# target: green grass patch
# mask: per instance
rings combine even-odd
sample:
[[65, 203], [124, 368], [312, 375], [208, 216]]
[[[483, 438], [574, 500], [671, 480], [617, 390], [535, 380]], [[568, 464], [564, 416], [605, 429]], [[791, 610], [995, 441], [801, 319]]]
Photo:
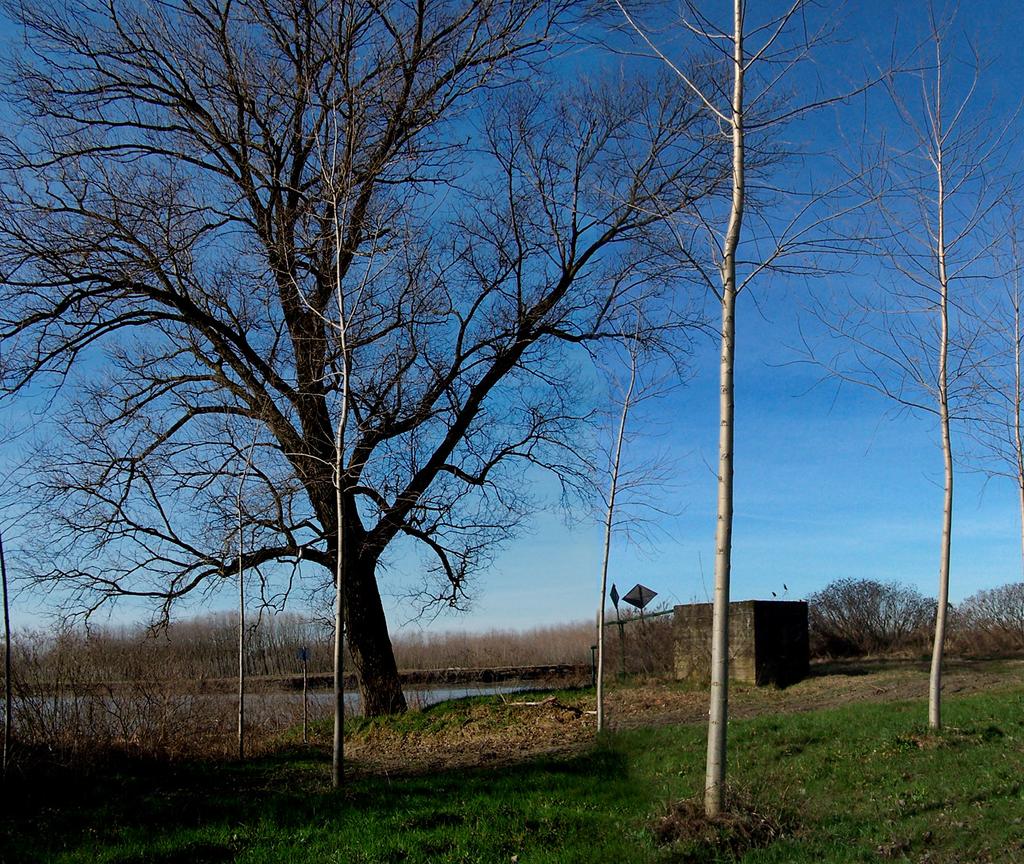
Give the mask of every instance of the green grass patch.
[[[904, 861], [939, 863], [1024, 861], [1024, 694], [1018, 691], [945, 700], [946, 731], [932, 736], [922, 725], [923, 703], [863, 704], [808, 714], [768, 716], [731, 724], [729, 771], [741, 812], [714, 826], [703, 825], [692, 803], [703, 783], [704, 728], [682, 726], [617, 733], [572, 758], [541, 760], [511, 767], [444, 772], [412, 777], [364, 778], [335, 794], [327, 785], [328, 758], [322, 749], [293, 747], [245, 764], [144, 765], [125, 763], [76, 780], [74, 773], [12, 777], [7, 788], [8, 805], [0, 819], [0, 860], [7, 862], [99, 862], [129, 864], [148, 862], [338, 862], [362, 864], [517, 861], [521, 864], [715, 862], [743, 861], [751, 864]], [[481, 700], [461, 700], [391, 721], [392, 729], [444, 731], [467, 710], [480, 710]]]
[[[577, 706], [587, 694], [593, 694], [593, 688], [574, 688], [558, 690], [527, 690], [498, 695], [469, 696], [437, 703], [418, 710], [412, 710], [398, 717], [372, 718], [356, 717], [346, 718], [346, 737], [359, 737], [378, 731], [400, 734], [422, 733], [441, 734], [461, 728], [471, 719], [483, 728], [498, 729], [520, 722], [521, 716], [507, 702], [536, 701], [553, 697], [563, 705]], [[315, 727], [319, 733], [329, 729], [334, 720], [328, 718], [318, 722]]]

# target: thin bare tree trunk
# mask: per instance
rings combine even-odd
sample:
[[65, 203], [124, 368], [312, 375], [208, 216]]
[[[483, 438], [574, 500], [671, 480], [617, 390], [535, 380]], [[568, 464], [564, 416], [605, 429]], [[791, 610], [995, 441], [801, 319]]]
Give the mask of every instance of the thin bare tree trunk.
[[335, 627], [334, 658], [334, 715], [332, 753], [332, 786], [339, 789], [344, 783], [344, 727], [345, 717], [344, 660], [345, 638], [345, 576], [347, 548], [345, 542], [345, 523], [344, 452], [349, 402], [349, 362], [344, 295], [339, 274], [342, 237], [337, 208], [335, 200], [334, 214], [335, 286], [338, 309], [338, 331], [341, 355], [341, 399], [334, 443], [334, 470], [336, 530], [335, 597], [334, 619]]
[[303, 704], [302, 717], [303, 745], [308, 744], [308, 671], [308, 649], [303, 645], [302, 676], [302, 696]]
[[[1013, 404], [1014, 416], [1013, 420], [1017, 482], [1020, 516], [1021, 567], [1024, 575], [1024, 442], [1022, 438], [1021, 401], [1021, 366], [1022, 362], [1021, 339], [1021, 299], [1019, 275], [1019, 262], [1015, 226], [1014, 224], [1012, 239], [1013, 273], [1014, 284], [1012, 299], [1014, 322], [1014, 389]], [[1013, 212], [1010, 217], [1015, 221], [1017, 213]]]
[[[334, 658], [334, 680], [333, 684], [334, 712], [332, 759], [332, 784], [336, 789], [342, 786], [344, 778], [344, 716], [345, 710], [344, 669], [345, 621], [344, 598], [344, 563], [343, 498], [339, 474], [336, 484], [337, 546], [336, 558], [334, 619], [335, 623]], [[339, 440], [341, 435], [341, 424], [339, 424]], [[335, 466], [340, 470], [340, 462]]]
[[245, 666], [244, 662], [245, 652], [245, 608], [244, 571], [242, 561], [242, 526], [241, 511], [239, 508], [239, 561], [238, 580], [239, 602], [238, 641], [238, 710], [237, 734], [238, 754], [239, 760], [244, 759], [245, 711]]
[[0, 582], [2, 580], [4, 628], [5, 661], [4, 728], [2, 767], [3, 773], [6, 777], [10, 755], [10, 749], [13, 738], [12, 660], [9, 597], [9, 588], [2, 534], [0, 532]]
[[944, 467], [944, 504], [940, 559], [939, 587], [929, 688], [929, 727], [935, 730], [941, 729], [941, 679], [948, 600], [953, 500], [953, 464], [950, 431], [948, 391], [948, 355], [949, 333], [948, 300], [948, 277], [946, 265], [945, 228], [945, 180], [943, 170], [943, 132], [941, 116], [941, 57], [937, 72], [935, 123], [937, 194], [938, 211], [937, 216], [936, 252], [940, 294], [940, 329], [938, 384], [939, 407]]
[[242, 514], [242, 493], [253, 462], [253, 454], [256, 449], [256, 435], [253, 435], [253, 441], [249, 448], [249, 454], [246, 458], [246, 466], [239, 481], [239, 494], [236, 503], [239, 520], [239, 760], [246, 759], [246, 591], [245, 568], [242, 562], [245, 551]]
[[724, 244], [722, 266], [720, 384], [720, 421], [718, 487], [710, 680], [710, 698], [704, 807], [707, 817], [717, 817], [723, 811], [727, 745], [728, 701], [728, 644], [733, 504], [734, 394], [735, 320], [737, 286], [736, 273], [736, 252], [741, 234], [745, 192], [744, 177], [743, 81], [744, 75], [743, 30], [744, 0], [734, 0], [734, 87], [731, 120], [733, 144], [733, 174], [732, 207]]
[[624, 436], [636, 378], [637, 364], [637, 357], [634, 343], [630, 353], [631, 361], [629, 382], [623, 401], [613, 459], [607, 510], [606, 511], [604, 544], [598, 613], [598, 649], [596, 693], [597, 705], [597, 731], [601, 732], [605, 727], [604, 698], [604, 675], [605, 613], [607, 590], [607, 579], [614, 519], [614, 512]]

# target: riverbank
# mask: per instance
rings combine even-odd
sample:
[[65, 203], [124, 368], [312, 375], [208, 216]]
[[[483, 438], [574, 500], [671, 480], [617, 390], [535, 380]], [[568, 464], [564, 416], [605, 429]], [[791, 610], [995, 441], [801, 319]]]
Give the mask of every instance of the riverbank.
[[[348, 757], [354, 771], [361, 774], [429, 773], [453, 767], [508, 764], [525, 759], [582, 752], [593, 743], [595, 698], [591, 688], [530, 695], [525, 693], [451, 701], [395, 718], [349, 721]], [[926, 698], [928, 686], [928, 661], [879, 659], [814, 663], [810, 677], [786, 689], [730, 684], [730, 714], [733, 719], [804, 713], [854, 704], [879, 703]], [[611, 681], [606, 704], [607, 724], [612, 731], [683, 724], [704, 725], [707, 714], [707, 690], [684, 682], [632, 680], [625, 685]], [[944, 693], [950, 697], [1024, 688], [1024, 659], [966, 660], [952, 659], [945, 664]], [[330, 742], [330, 724], [317, 725], [313, 741], [324, 747]]]
[[[435, 687], [457, 684], [516, 684], [531, 683], [541, 687], [580, 686], [590, 682], [592, 673], [591, 666], [582, 664], [541, 664], [543, 665], [488, 667], [456, 667], [401, 670], [398, 675], [404, 689]], [[258, 692], [276, 692], [301, 691], [304, 677], [300, 674], [250, 676], [247, 680], [250, 686]], [[237, 677], [201, 679], [199, 692], [210, 693], [231, 693], [237, 690]], [[333, 688], [333, 672], [310, 672], [307, 676], [307, 686], [314, 690], [328, 690]], [[355, 691], [358, 685], [356, 677], [351, 673], [345, 677], [345, 689]]]
[[[1021, 664], [991, 664], [949, 669], [944, 733], [932, 736], [925, 728], [926, 704], [914, 690], [927, 684], [927, 673], [915, 667], [854, 669], [847, 676], [828, 671], [785, 691], [735, 689], [730, 730], [730, 778], [740, 815], [708, 826], [689, 803], [702, 787], [704, 727], [694, 712], [704, 692], [644, 685], [612, 691], [617, 730], [595, 743], [587, 709], [592, 693], [567, 691], [531, 697], [450, 703], [388, 721], [353, 721], [347, 743], [352, 762], [345, 790], [336, 794], [328, 785], [329, 752], [325, 746], [281, 745], [272, 755], [246, 762], [160, 764], [126, 761], [87, 773], [14, 774], [8, 781], [8, 804], [0, 818], [0, 861], [141, 864], [180, 862], [419, 864], [454, 862], [518, 862], [522, 864], [588, 864], [734, 861], [810, 864], [898, 860], [932, 864], [1024, 861], [1024, 687]], [[535, 748], [476, 749], [473, 764], [454, 755], [491, 735], [514, 741], [539, 740]], [[370, 756], [379, 743], [399, 739], [407, 741], [408, 763]]]

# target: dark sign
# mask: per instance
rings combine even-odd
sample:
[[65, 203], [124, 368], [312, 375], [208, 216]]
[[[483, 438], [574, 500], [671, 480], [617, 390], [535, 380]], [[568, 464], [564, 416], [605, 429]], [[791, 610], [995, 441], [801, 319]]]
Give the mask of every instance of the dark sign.
[[298, 659], [303, 662], [305, 662], [309, 659], [309, 655], [308, 650], [306, 646], [301, 646], [298, 650]]
[[621, 598], [626, 602], [640, 610], [644, 609], [657, 594], [657, 592], [649, 588], [638, 583], [626, 594]]
[[617, 611], [619, 602], [619, 595], [616, 587], [614, 582], [610, 590], [610, 598]]

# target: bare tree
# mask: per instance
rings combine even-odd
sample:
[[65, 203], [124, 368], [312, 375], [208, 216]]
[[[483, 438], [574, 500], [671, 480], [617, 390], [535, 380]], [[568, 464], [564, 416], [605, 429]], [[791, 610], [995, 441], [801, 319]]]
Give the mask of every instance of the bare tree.
[[[0, 145], [0, 334], [6, 343], [1, 377], [9, 394], [46, 379], [63, 381], [61, 434], [40, 451], [35, 485], [41, 523], [58, 535], [36, 567], [87, 611], [116, 596], [151, 598], [164, 616], [177, 598], [214, 589], [238, 569], [319, 566], [343, 592], [343, 627], [367, 715], [405, 708], [376, 575], [379, 560], [395, 543], [415, 542], [431, 556], [427, 601], [460, 605], [470, 575], [534, 505], [518, 480], [524, 464], [552, 469], [567, 485], [582, 481], [579, 426], [590, 416], [586, 396], [570, 383], [573, 351], [628, 335], [627, 310], [640, 294], [646, 297], [663, 344], [691, 321], [678, 284], [693, 268], [667, 232], [666, 216], [717, 192], [723, 177], [722, 150], [695, 97], [649, 77], [559, 89], [541, 76], [572, 4], [529, 0], [269, 6], [257, 2], [148, 5], [125, 0], [68, 7], [32, 0], [10, 7], [28, 49], [9, 62], [9, 107], [20, 119]], [[241, 448], [256, 426], [272, 445], [260, 448], [248, 480], [250, 549], [236, 555], [231, 498], [245, 464]], [[340, 160], [331, 190], [321, 163], [326, 127], [336, 121]], [[339, 311], [337, 284], [346, 296], [366, 283], [365, 303]], [[339, 429], [345, 467], [337, 480]]]
[[825, 360], [826, 366], [843, 380], [865, 385], [890, 399], [901, 408], [936, 417], [943, 461], [943, 502], [939, 552], [939, 574], [929, 692], [929, 726], [935, 730], [941, 727], [941, 680], [948, 607], [954, 491], [953, 422], [970, 419], [977, 411], [980, 391], [979, 370], [987, 365], [975, 289], [991, 276], [993, 246], [1000, 234], [993, 220], [993, 209], [1006, 186], [1000, 178], [1006, 153], [1007, 126], [978, 105], [981, 62], [975, 54], [965, 79], [957, 74], [950, 52], [952, 17], [929, 10], [928, 32], [917, 71], [887, 78], [889, 102], [896, 109], [902, 134], [873, 172], [862, 172], [868, 197], [875, 203], [879, 222], [869, 233], [888, 268], [880, 275], [879, 296], [844, 300], [845, 313], [818, 311], [831, 336], [843, 346]]
[[967, 464], [977, 467], [991, 477], [1005, 477], [1013, 480], [1016, 488], [1020, 521], [1021, 566], [1024, 570], [1024, 435], [1022, 411], [1024, 404], [1024, 317], [1024, 287], [1021, 283], [1021, 260], [1018, 233], [1019, 210], [1012, 202], [1005, 210], [1007, 266], [1006, 271], [1006, 290], [981, 319], [989, 346], [986, 352], [989, 362], [979, 367], [982, 387], [980, 405], [968, 428], [976, 447], [968, 448], [965, 454]]
[[[325, 322], [335, 330], [339, 353], [337, 374], [340, 384], [338, 415], [335, 428], [332, 473], [335, 492], [336, 525], [345, 525], [345, 500], [352, 491], [346, 487], [346, 434], [350, 415], [351, 353], [348, 341], [350, 309], [358, 309], [369, 279], [373, 272], [372, 262], [377, 250], [373, 245], [368, 252], [369, 263], [352, 297], [347, 299], [340, 258], [341, 250], [344, 246], [343, 230], [345, 201], [343, 195], [352, 182], [352, 177], [339, 175], [342, 170], [351, 170], [353, 140], [339, 142], [337, 134], [337, 116], [335, 112], [327, 126], [331, 138], [320, 157], [325, 189], [328, 195], [335, 253], [334, 286], [337, 319]], [[338, 532], [334, 579], [334, 634], [333, 679], [334, 714], [332, 750], [332, 783], [335, 788], [342, 786], [344, 774], [344, 736], [345, 702], [344, 677], [345, 625], [344, 582], [346, 552], [343, 533]], [[374, 244], [383, 231], [380, 227], [373, 234]]]
[[[730, 20], [718, 22], [696, 2], [684, 0], [680, 17], [669, 24], [645, 24], [625, 0], [614, 0], [627, 23], [651, 55], [670, 68], [682, 88], [694, 96], [727, 137], [731, 148], [731, 196], [728, 208], [698, 208], [680, 215], [676, 236], [680, 248], [691, 254], [694, 236], [708, 237], [708, 251], [692, 261], [720, 308], [719, 437], [709, 723], [704, 805], [707, 817], [719, 816], [724, 806], [728, 709], [728, 621], [732, 556], [735, 354], [737, 298], [754, 280], [774, 270], [800, 276], [825, 272], [823, 266], [797, 262], [792, 256], [835, 249], [837, 242], [829, 233], [827, 217], [816, 207], [834, 190], [791, 190], [779, 197], [779, 187], [763, 180], [766, 169], [777, 162], [781, 155], [770, 139], [785, 123], [844, 97], [813, 98], [800, 104], [783, 97], [783, 88], [835, 26], [831, 18], [819, 25], [809, 18], [813, 3], [794, 0], [774, 9], [757, 9], [751, 21], [746, 0], [733, 0]], [[673, 42], [690, 39], [711, 68], [707, 81], [697, 80], [655, 37], [671, 31]], [[764, 208], [787, 197], [800, 202], [787, 213], [781, 207]]]
[[[605, 642], [608, 575], [613, 539], [616, 533], [626, 534], [626, 539], [645, 540], [653, 521], [671, 514], [662, 502], [674, 467], [664, 458], [647, 456], [640, 465], [630, 465], [623, 459], [631, 437], [629, 425], [641, 403], [660, 398], [681, 382], [682, 370], [679, 362], [665, 364], [644, 345], [640, 335], [650, 328], [644, 322], [642, 310], [638, 310], [633, 335], [622, 346], [626, 356], [613, 360], [614, 366], [606, 370], [618, 409], [615, 429], [607, 455], [608, 489], [601, 494], [603, 526], [603, 541], [598, 616], [596, 685], [597, 715], [597, 732], [606, 728], [605, 695]], [[643, 424], [646, 435], [651, 435], [650, 424]]]
[[612, 457], [604, 524], [604, 536], [598, 614], [596, 689], [597, 732], [601, 733], [605, 729], [604, 704], [605, 613], [607, 602], [607, 580], [620, 468], [627, 421], [633, 404], [633, 395], [636, 382], [638, 360], [637, 355], [638, 348], [634, 340], [628, 349], [629, 361], [628, 383], [622, 397], [622, 404]]

